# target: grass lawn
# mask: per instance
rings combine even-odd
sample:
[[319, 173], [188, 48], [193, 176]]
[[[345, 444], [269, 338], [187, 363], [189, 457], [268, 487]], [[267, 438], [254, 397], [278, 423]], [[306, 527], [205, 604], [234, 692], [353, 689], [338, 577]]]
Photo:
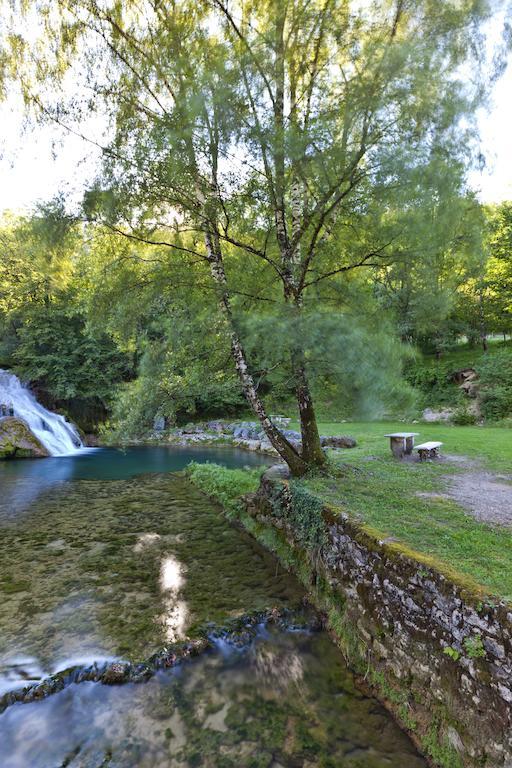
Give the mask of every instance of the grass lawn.
[[483, 466], [512, 473], [512, 431], [496, 428], [393, 423], [323, 423], [320, 434], [346, 434], [354, 436], [358, 442], [357, 448], [338, 453], [335, 461], [341, 465], [340, 477], [306, 480], [308, 487], [324, 499], [381, 532], [383, 536], [390, 536], [437, 560], [439, 565], [470, 577], [493, 594], [512, 601], [512, 531], [503, 528], [493, 527], [476, 521], [453, 501], [438, 497], [428, 498], [416, 494], [443, 491], [445, 475], [464, 470], [456, 465], [444, 463], [409, 463], [396, 461], [390, 454], [389, 442], [383, 435], [391, 431], [418, 431], [417, 442], [436, 438], [444, 442], [444, 452], [480, 458]]
[[[371, 454], [382, 458], [390, 455], [388, 439], [383, 436], [391, 432], [405, 431], [418, 432], [417, 443], [433, 440], [443, 441], [443, 453], [465, 455], [475, 459], [480, 459], [485, 467], [512, 474], [512, 430], [504, 427], [487, 427], [469, 426], [459, 427], [443, 424], [434, 424], [391, 422], [350, 422], [342, 423], [328, 422], [319, 424], [321, 435], [336, 435], [345, 434], [355, 437], [359, 445], [350, 455], [358, 456]], [[293, 424], [292, 429], [299, 429], [298, 424]]]

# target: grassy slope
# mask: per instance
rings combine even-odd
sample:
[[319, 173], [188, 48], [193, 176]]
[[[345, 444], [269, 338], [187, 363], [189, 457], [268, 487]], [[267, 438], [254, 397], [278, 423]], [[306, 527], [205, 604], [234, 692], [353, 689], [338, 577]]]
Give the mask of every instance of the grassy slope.
[[[461, 369], [465, 367], [475, 367], [483, 356], [486, 354], [483, 350], [481, 346], [470, 346], [467, 344], [460, 344], [459, 346], [449, 351], [444, 352], [441, 356], [440, 362], [453, 364], [454, 369]], [[488, 340], [488, 349], [489, 353], [506, 349], [512, 353], [512, 341], [508, 340], [504, 342], [501, 338], [492, 338]], [[424, 355], [424, 361], [433, 365], [437, 362], [435, 355]]]
[[512, 465], [512, 433], [507, 429], [474, 427], [455, 427], [439, 425], [376, 423], [327, 423], [321, 425], [321, 434], [351, 434], [358, 440], [358, 448], [338, 454], [337, 462], [343, 462], [344, 471], [338, 479], [317, 479], [307, 481], [310, 488], [321, 495], [325, 500], [343, 508], [348, 512], [387, 535], [397, 539], [474, 579], [493, 593], [512, 600], [512, 537], [509, 531], [488, 526], [477, 522], [452, 501], [440, 498], [417, 497], [416, 493], [442, 491], [444, 484], [443, 476], [461, 470], [456, 466], [439, 463], [411, 464], [398, 462], [390, 456], [388, 440], [382, 436], [389, 431], [419, 431], [417, 440], [438, 439], [444, 442], [445, 452], [480, 457], [484, 464], [492, 468], [511, 471]]

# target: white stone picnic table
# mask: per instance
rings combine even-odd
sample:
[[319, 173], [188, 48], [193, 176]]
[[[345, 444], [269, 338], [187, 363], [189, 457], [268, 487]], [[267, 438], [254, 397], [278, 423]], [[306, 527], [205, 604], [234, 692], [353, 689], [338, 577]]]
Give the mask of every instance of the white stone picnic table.
[[412, 453], [414, 446], [414, 437], [420, 433], [406, 432], [398, 432], [383, 435], [390, 438], [390, 447], [393, 454], [396, 458], [402, 458], [405, 454], [409, 455]]

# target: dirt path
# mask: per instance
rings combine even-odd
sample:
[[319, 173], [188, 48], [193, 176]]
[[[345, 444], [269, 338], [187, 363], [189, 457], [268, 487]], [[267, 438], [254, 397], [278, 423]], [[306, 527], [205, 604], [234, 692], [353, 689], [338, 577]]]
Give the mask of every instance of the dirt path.
[[445, 493], [419, 493], [418, 496], [450, 498], [454, 500], [479, 521], [512, 528], [512, 477], [483, 469], [479, 461], [458, 455], [445, 456], [441, 457], [446, 462], [456, 464], [463, 467], [465, 471], [454, 475], [445, 475], [446, 489]]
[[512, 528], [512, 485], [510, 477], [477, 468], [472, 468], [467, 471], [447, 478], [448, 482], [447, 486], [448, 496], [456, 501], [473, 515], [478, 521], [505, 526]]

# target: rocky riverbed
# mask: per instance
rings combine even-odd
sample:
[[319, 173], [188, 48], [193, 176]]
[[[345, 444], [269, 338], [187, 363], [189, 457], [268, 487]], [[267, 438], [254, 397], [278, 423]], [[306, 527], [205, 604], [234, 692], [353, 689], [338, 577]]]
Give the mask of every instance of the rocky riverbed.
[[[225, 768], [275, 768], [280, 765], [358, 768], [425, 768], [425, 763], [407, 737], [377, 701], [358, 688], [340, 653], [314, 617], [299, 621], [293, 607], [304, 604], [304, 589], [272, 556], [239, 529], [227, 523], [219, 508], [196, 490], [183, 475], [161, 472], [171, 454], [186, 460], [219, 461], [260, 464], [263, 457], [230, 448], [153, 446], [117, 451], [109, 449], [75, 457], [0, 464], [0, 484], [15, 494], [0, 497], [0, 679], [1, 689], [0, 736], [2, 768], [45, 768], [49, 766], [143, 768], [187, 768], [216, 765]], [[43, 469], [48, 485], [41, 487]]]

